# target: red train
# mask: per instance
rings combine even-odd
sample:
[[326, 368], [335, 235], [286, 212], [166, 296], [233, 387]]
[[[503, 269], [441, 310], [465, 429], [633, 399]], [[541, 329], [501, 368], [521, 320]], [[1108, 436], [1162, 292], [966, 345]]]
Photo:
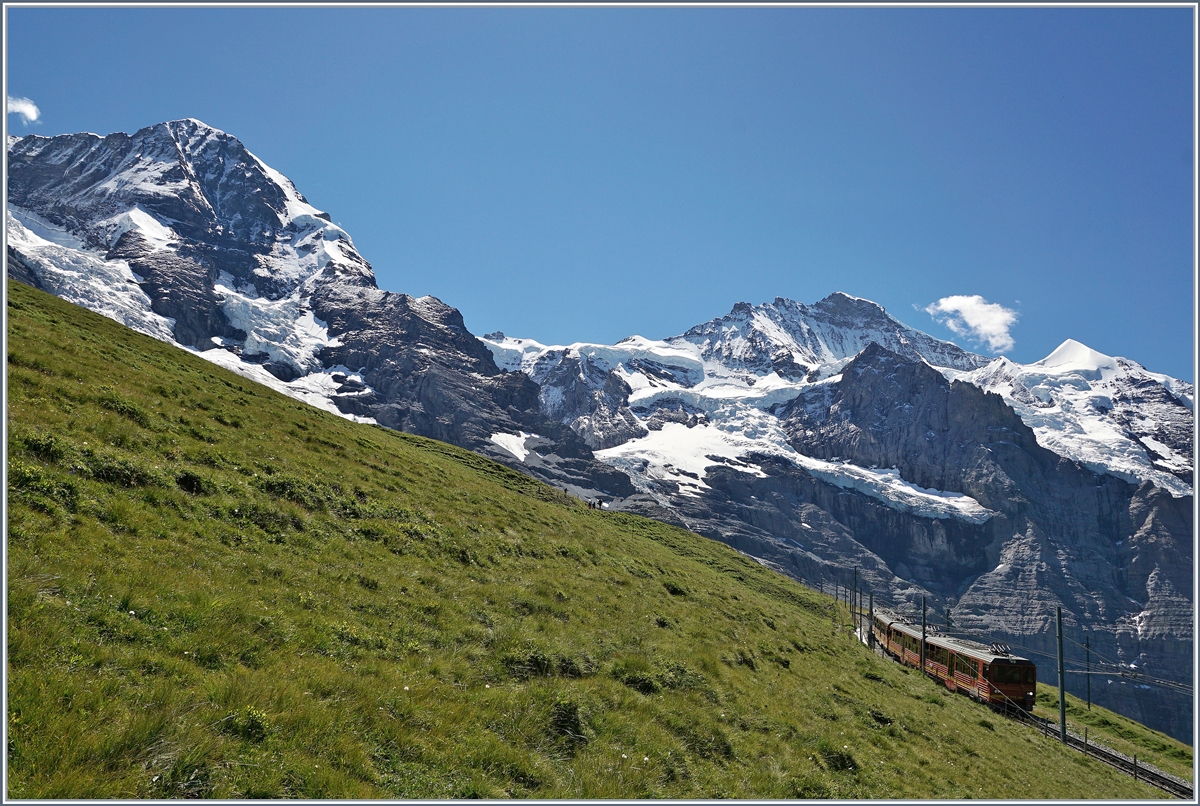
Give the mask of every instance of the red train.
[[[996, 707], [1005, 709], [1018, 708], [1027, 712], [1032, 711], [1036, 689], [1036, 667], [1030, 660], [1013, 655], [1002, 645], [988, 646], [972, 641], [950, 637], [927, 631], [925, 642], [925, 672], [949, 688]], [[885, 609], [874, 611], [872, 630], [875, 640], [887, 653], [900, 662], [918, 668], [921, 662], [921, 628], [905, 621], [897, 614]]]

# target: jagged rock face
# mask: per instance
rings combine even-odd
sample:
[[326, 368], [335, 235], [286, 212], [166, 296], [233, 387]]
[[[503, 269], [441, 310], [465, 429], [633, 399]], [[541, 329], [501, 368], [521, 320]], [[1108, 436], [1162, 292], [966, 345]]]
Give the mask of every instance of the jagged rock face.
[[[1137, 487], [1113, 476], [1097, 474], [1038, 445], [1031, 430], [997, 396], [961, 382], [949, 382], [922, 363], [907, 361], [876, 346], [866, 350], [845, 369], [825, 408], [807, 405], [803, 395], [786, 407], [781, 416], [797, 450], [824, 458], [839, 456], [857, 464], [897, 467], [902, 477], [920, 486], [964, 493], [1002, 516], [990, 521], [998, 540], [1013, 537], [976, 591], [965, 590], [959, 605], [989, 613], [989, 623], [998, 626], [994, 595], [1025, 596], [1029, 590], [1058, 591], [1062, 603], [1086, 622], [1111, 619], [1134, 602], [1147, 602], [1146, 581], [1154, 570], [1173, 581], [1175, 590], [1191, 590], [1191, 549], [1179, 539], [1191, 534], [1190, 510], [1179, 500], [1147, 483]], [[1045, 612], [1034, 614], [1014, 602], [1005, 612], [1037, 620], [1011, 624], [1013, 633], [1044, 627]], [[1050, 575], [1024, 580], [1021, 575], [1041, 573]]]
[[[898, 468], [903, 478], [923, 487], [962, 493], [969, 481], [962, 470], [980, 468], [977, 472], [992, 476], [996, 472], [986, 454], [1003, 451], [1048, 453], [1039, 447], [1033, 434], [998, 396], [961, 382], [948, 383], [942, 375], [922, 361], [906, 359], [873, 343], [843, 369], [841, 381], [833, 388], [826, 386], [810, 394], [802, 393], [777, 411], [796, 450], [818, 458], [846, 457], [860, 465]], [[987, 501], [977, 498], [985, 506], [993, 508]]]
[[1183, 400], [1146, 374], [1140, 366], [1119, 357], [1116, 362], [1126, 372], [1127, 382], [1118, 386], [1113, 395], [1112, 419], [1141, 444], [1154, 465], [1174, 475], [1189, 485], [1194, 484], [1192, 429], [1193, 423], [1192, 408]]
[[626, 382], [588, 356], [564, 350], [561, 355], [551, 352], [542, 358], [532, 374], [540, 386], [541, 409], [547, 416], [568, 424], [592, 450], [609, 448], [645, 434], [647, 430], [629, 410], [628, 400], [631, 390]]
[[[194, 260], [169, 253], [156, 252], [136, 231], [128, 231], [121, 235], [105, 256], [107, 260], [122, 260], [128, 263], [132, 271], [145, 279], [139, 284], [152, 301], [152, 310], [162, 316], [174, 320], [174, 337], [180, 344], [201, 349], [211, 346], [213, 336], [242, 342], [248, 334], [232, 326], [222, 309], [220, 299], [213, 290], [218, 272], [216, 267], [207, 268]], [[279, 367], [274, 374], [295, 375], [289, 367]]]

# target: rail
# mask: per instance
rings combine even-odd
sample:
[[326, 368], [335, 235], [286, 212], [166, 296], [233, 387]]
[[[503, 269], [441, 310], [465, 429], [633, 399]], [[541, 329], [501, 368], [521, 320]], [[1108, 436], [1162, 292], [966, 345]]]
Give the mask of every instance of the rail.
[[[1109, 765], [1126, 774], [1150, 784], [1175, 797], [1191, 801], [1194, 796], [1194, 787], [1192, 783], [1157, 768], [1144, 762], [1097, 743], [1068, 730], [1067, 735], [1067, 745]], [[1057, 740], [1061, 738], [1059, 728], [1050, 720], [1024, 713], [1016, 717], [1035, 726], [1046, 735]]]

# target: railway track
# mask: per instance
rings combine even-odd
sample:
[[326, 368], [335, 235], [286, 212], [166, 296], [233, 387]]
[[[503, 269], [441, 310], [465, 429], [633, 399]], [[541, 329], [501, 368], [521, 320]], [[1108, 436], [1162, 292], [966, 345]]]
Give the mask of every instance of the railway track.
[[[1146, 782], [1175, 797], [1187, 800], [1194, 800], [1194, 787], [1192, 783], [1160, 770], [1153, 766], [1129, 757], [1112, 749], [1088, 740], [1068, 730], [1067, 735], [1067, 745], [1109, 765], [1122, 772], [1135, 778]], [[1048, 720], [1026, 714], [1017, 718], [1034, 725], [1046, 735], [1057, 740], [1061, 738], [1059, 727]]]

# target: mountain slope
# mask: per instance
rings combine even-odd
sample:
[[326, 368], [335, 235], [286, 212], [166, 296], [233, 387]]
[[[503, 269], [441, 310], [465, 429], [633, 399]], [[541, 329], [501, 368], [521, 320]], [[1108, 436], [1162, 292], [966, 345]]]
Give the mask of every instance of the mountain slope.
[[847, 617], [832, 602], [711, 541], [629, 515], [591, 511], [547, 486], [451, 446], [341, 419], [295, 402], [74, 306], [14, 283], [9, 298], [9, 791], [13, 798], [198, 797], [897, 797], [1152, 797], [1154, 791], [873, 655], [833, 624]]
[[[1051, 617], [1061, 605], [1073, 640], [1089, 633], [1115, 661], [1167, 678], [1191, 680], [1193, 387], [1068, 341], [1048, 359], [1023, 366], [979, 356], [905, 326], [873, 302], [838, 293], [816, 303], [737, 304], [729, 314], [662, 341], [633, 336], [614, 345], [549, 346], [496, 333], [476, 340], [456, 310], [436, 299], [382, 291], [346, 233], [232, 136], [190, 119], [151, 126], [132, 135], [29, 137], [9, 141], [8, 275], [87, 306], [325, 410], [463, 446], [585, 498], [682, 526], [728, 543], [818, 586], [849, 578], [857, 567], [884, 603], [912, 610], [924, 599], [938, 611], [1039, 648], [1052, 641]], [[1158, 727], [1191, 739], [1190, 704], [1119, 684], [1098, 697]]]

